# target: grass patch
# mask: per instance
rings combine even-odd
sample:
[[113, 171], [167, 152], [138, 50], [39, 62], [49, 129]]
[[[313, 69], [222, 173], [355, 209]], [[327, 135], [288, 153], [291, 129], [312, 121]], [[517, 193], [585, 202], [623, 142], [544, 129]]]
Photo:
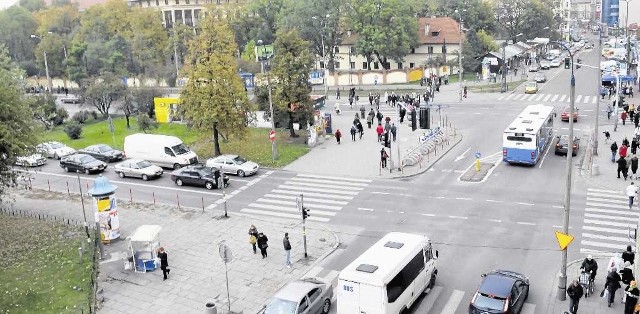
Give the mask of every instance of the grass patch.
[[81, 227], [66, 225], [49, 221], [5, 215], [0, 215], [0, 279], [0, 290], [3, 295], [0, 299], [0, 313], [88, 313], [91, 296], [91, 283], [93, 242], [87, 245], [81, 264], [78, 253], [79, 241], [86, 241], [86, 235]]
[[[276, 162], [272, 161], [271, 143], [268, 139], [269, 129], [261, 128], [248, 128], [244, 139], [230, 137], [227, 142], [221, 140], [221, 153], [238, 154], [263, 166], [281, 168], [308, 152], [308, 148], [305, 143], [307, 135], [305, 131], [296, 132], [301, 136], [297, 138], [290, 138], [288, 130], [277, 130], [277, 142], [279, 158]], [[93, 144], [104, 143], [121, 150], [123, 149], [124, 138], [128, 135], [141, 132], [138, 128], [135, 118], [131, 118], [131, 129], [127, 129], [125, 117], [113, 119], [115, 131], [113, 137], [109, 130], [108, 122], [104, 120], [100, 121], [92, 120], [84, 124], [81, 137], [76, 140], [70, 140], [63, 130], [64, 125], [59, 126], [44, 134], [43, 141], [58, 141], [76, 149], [81, 149]], [[160, 123], [158, 129], [153, 129], [148, 133], [176, 136], [195, 151], [201, 160], [213, 156], [212, 132], [203, 132], [190, 129], [185, 124], [165, 123]]]
[[[481, 92], [500, 92], [501, 90], [501, 83], [499, 82], [497, 83], [482, 85], [473, 86], [473, 85], [468, 86], [468, 90], [472, 91]], [[516, 88], [523, 83], [527, 81], [528, 80], [516, 80], [518, 81], [513, 81], [507, 82], [508, 90], [510, 91]]]

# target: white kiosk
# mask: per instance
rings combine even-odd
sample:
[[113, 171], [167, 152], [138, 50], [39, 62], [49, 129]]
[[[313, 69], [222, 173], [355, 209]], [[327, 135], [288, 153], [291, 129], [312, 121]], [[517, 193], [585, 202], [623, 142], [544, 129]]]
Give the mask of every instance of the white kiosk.
[[128, 249], [127, 253], [129, 257], [125, 263], [125, 269], [132, 269], [136, 272], [140, 272], [144, 273], [155, 270], [160, 265], [156, 262], [157, 254], [157, 250], [160, 246], [159, 235], [162, 226], [154, 225], [140, 225], [134, 233], [126, 238]]

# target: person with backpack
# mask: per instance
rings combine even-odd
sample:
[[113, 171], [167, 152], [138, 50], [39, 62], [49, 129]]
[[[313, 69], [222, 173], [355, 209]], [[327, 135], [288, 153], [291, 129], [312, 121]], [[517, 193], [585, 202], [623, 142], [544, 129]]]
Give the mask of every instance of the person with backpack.
[[285, 267], [290, 268], [292, 263], [291, 262], [291, 250], [292, 248], [289, 239], [288, 233], [285, 233], [283, 240], [283, 246], [285, 253]]
[[257, 252], [257, 246], [256, 248], [258, 232], [256, 227], [252, 224], [250, 227], [248, 234], [250, 235], [249, 242], [252, 246], [252, 248], [255, 255]]
[[352, 141], [356, 141], [356, 137], [357, 129], [355, 124], [354, 123], [351, 127], [350, 132], [352, 140]]
[[387, 160], [389, 156], [388, 155], [384, 147], [382, 147], [380, 152], [381, 156], [381, 166], [382, 168], [386, 168], [387, 164]]
[[263, 259], [267, 257], [268, 240], [267, 236], [260, 232], [258, 235], [257, 239], [257, 243], [260, 250]]

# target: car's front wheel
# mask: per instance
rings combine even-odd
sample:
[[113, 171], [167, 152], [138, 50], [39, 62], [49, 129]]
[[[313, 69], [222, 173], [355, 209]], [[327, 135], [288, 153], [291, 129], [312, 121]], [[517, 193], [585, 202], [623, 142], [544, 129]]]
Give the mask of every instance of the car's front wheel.
[[176, 170], [181, 168], [181, 165], [177, 163], [176, 162], [173, 166], [173, 169]]
[[183, 185], [183, 181], [180, 179], [176, 179], [175, 183], [177, 184], [175, 185], [181, 186]]
[[331, 306], [331, 301], [328, 299], [326, 299], [323, 305], [322, 309], [322, 313], [324, 314], [328, 314], [330, 310]]
[[148, 176], [145, 174], [142, 175], [142, 180], [147, 181], [148, 181], [149, 177], [148, 179]]
[[245, 177], [246, 174], [245, 173], [243, 170], [238, 170], [237, 175], [240, 177]]
[[90, 170], [89, 169], [85, 169], [84, 172], [87, 176], [88, 175], [90, 174]]
[[205, 184], [205, 188], [209, 190], [212, 190], [214, 188], [214, 184], [211, 182], [206, 182]]
[[119, 172], [118, 175], [120, 178], [125, 178], [125, 176], [124, 172]]

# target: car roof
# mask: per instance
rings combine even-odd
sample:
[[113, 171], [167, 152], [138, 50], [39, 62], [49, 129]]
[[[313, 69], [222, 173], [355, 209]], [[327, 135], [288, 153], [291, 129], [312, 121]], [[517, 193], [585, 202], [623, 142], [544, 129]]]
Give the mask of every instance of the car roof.
[[144, 159], [128, 159], [123, 162], [135, 163], [136, 163], [136, 164], [140, 162], [145, 161]]
[[323, 287], [325, 284], [317, 279], [307, 278], [305, 279], [297, 280], [289, 283], [279, 290], [274, 295], [275, 298], [292, 301], [298, 303], [308, 292], [317, 287]]
[[99, 147], [105, 147], [103, 146], [109, 147], [111, 147], [106, 144], [96, 144], [92, 145], [86, 147], [88, 148]]
[[220, 155], [216, 157], [215, 158], [215, 159], [222, 158], [226, 158], [233, 159], [237, 157], [238, 157], [238, 155], [232, 154], [222, 154], [224, 155]]
[[506, 298], [510, 295], [515, 279], [511, 277], [507, 277], [500, 274], [491, 273], [486, 275], [478, 290], [480, 292], [484, 294], [493, 295], [502, 298]]

